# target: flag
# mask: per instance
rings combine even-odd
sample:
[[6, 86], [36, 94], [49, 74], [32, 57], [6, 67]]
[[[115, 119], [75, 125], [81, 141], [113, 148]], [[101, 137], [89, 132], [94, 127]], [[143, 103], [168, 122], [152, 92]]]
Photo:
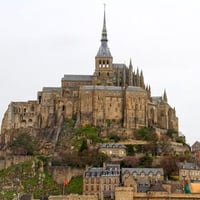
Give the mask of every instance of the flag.
[[68, 185], [69, 182], [66, 180], [64, 180], [63, 184], [66, 185]]

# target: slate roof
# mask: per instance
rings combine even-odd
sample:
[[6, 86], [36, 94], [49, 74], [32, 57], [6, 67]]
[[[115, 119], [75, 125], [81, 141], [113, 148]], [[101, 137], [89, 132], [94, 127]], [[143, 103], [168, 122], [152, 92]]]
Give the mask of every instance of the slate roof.
[[61, 88], [59, 87], [43, 87], [42, 91], [46, 92], [50, 92], [55, 91], [60, 92], [61, 90]]
[[136, 86], [128, 86], [126, 90], [129, 91], [140, 91], [144, 92], [145, 90], [143, 88]]
[[162, 101], [162, 96], [156, 96], [158, 97], [155, 96], [153, 97], [152, 98], [152, 102], [156, 104], [159, 103], [163, 102]]
[[85, 173], [85, 177], [92, 177], [90, 176], [94, 177], [98, 177], [102, 175], [103, 169], [104, 168], [89, 168]]
[[160, 173], [162, 175], [164, 175], [163, 169], [161, 168], [122, 168], [122, 174], [126, 173], [124, 172], [129, 172], [131, 174], [136, 173], [138, 175], [142, 174], [140, 173], [145, 173], [145, 175], [147, 175], [151, 173], [153, 173], [153, 175], [157, 175], [155, 174]]
[[112, 56], [109, 48], [107, 44], [107, 42], [103, 41], [101, 44], [101, 45], [96, 56], [97, 57], [105, 57], [112, 58]]
[[126, 149], [126, 146], [125, 145], [113, 143], [114, 144], [108, 143], [103, 143], [105, 144], [101, 144], [100, 143], [99, 148], [121, 148]]
[[100, 167], [101, 168], [97, 168], [93, 167], [88, 169], [85, 173], [85, 177], [93, 177], [108, 176], [119, 176], [120, 174], [120, 165], [116, 164], [108, 164], [107, 163], [106, 168]]
[[118, 63], [114, 63], [113, 66], [113, 68], [117, 68], [121, 69], [126, 68], [126, 65], [124, 64]]
[[163, 188], [162, 184], [158, 183], [157, 183], [153, 185], [149, 188], [149, 191], [160, 192], [168, 192]]
[[98, 86], [92, 85], [88, 85], [86, 86], [82, 86], [81, 89], [86, 90], [102, 90], [117, 91], [122, 91], [122, 87], [112, 86], [106, 86], [98, 85], [100, 86], [96, 85]]
[[72, 81], [92, 81], [93, 77], [94, 76], [88, 75], [79, 75], [65, 74], [63, 78], [62, 77], [62, 82], [63, 80]]
[[200, 167], [194, 163], [184, 162], [180, 162], [179, 165], [180, 168], [185, 169], [200, 169]]

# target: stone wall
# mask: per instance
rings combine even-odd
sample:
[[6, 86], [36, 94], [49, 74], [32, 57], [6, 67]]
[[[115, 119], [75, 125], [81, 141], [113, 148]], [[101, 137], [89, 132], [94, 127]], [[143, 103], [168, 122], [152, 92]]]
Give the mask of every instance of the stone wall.
[[0, 170], [5, 169], [13, 165], [15, 165], [26, 161], [31, 159], [33, 157], [29, 156], [10, 156], [12, 157], [8, 157], [4, 159], [1, 159], [0, 162]]
[[59, 195], [61, 196], [51, 196], [50, 195], [49, 200], [98, 200], [98, 197], [95, 195], [83, 195], [71, 194], [66, 196]]
[[82, 176], [85, 170], [86, 169], [81, 169], [69, 167], [60, 166], [56, 166], [54, 167], [50, 167], [49, 169], [52, 175], [54, 180], [59, 184], [62, 184], [64, 180], [66, 180], [70, 181], [72, 177], [81, 176]]
[[119, 187], [115, 188], [115, 200], [164, 200], [168, 199], [173, 200], [200, 200], [200, 194], [179, 194], [164, 192], [155, 192], [141, 193], [137, 193], [133, 192], [133, 188], [131, 187]]

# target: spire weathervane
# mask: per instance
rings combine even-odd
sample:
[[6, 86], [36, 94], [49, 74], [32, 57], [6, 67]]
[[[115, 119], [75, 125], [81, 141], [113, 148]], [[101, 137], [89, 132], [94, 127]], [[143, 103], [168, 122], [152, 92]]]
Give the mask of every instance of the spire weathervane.
[[103, 25], [102, 36], [101, 41], [106, 41], [107, 43], [108, 39], [107, 41], [107, 36], [106, 23], [106, 5], [104, 2], [104, 16]]

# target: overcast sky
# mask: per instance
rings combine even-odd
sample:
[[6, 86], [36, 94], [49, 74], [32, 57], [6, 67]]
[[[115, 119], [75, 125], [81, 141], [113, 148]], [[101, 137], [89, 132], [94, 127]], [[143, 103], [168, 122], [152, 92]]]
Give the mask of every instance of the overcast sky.
[[[0, 0], [0, 79], [1, 89], [0, 112], [0, 119], [1, 121], [8, 105], [12, 101], [19, 101], [36, 100], [38, 92], [45, 86], [60, 87], [63, 74], [93, 74], [94, 70], [94, 59], [100, 45], [100, 41], [103, 19], [103, 0]], [[190, 145], [200, 138], [199, 134], [200, 128], [200, 52], [200, 0], [107, 0], [106, 11], [108, 37], [110, 49], [115, 63], [124, 63], [128, 65], [131, 57], [134, 68], [142, 69], [146, 84], [151, 84], [152, 96], [161, 96], [166, 88], [169, 104], [176, 109], [177, 115], [179, 118], [179, 129], [186, 137], [187, 141]]]

